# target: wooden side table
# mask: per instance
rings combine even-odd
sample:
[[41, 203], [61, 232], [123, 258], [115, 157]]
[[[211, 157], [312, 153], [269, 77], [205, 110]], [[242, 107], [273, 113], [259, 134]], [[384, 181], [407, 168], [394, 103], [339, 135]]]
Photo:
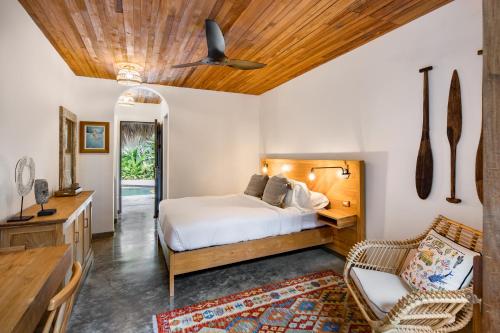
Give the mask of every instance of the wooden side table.
[[324, 246], [342, 255], [346, 256], [353, 244], [357, 243], [357, 236], [356, 229], [357, 219], [356, 211], [351, 208], [338, 207], [331, 209], [319, 210], [317, 213], [319, 221], [329, 226], [333, 229], [333, 242]]
[[342, 229], [351, 227], [355, 225], [357, 221], [357, 216], [355, 212], [349, 209], [336, 208], [334, 209], [330, 209], [320, 210], [317, 212], [318, 216], [318, 220], [336, 229]]

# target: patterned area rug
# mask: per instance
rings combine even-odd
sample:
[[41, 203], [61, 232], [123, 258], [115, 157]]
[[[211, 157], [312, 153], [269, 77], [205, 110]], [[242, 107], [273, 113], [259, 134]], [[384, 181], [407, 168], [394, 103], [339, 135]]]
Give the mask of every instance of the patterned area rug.
[[369, 333], [371, 330], [350, 296], [346, 311], [345, 303], [347, 288], [342, 277], [331, 271], [326, 271], [288, 280], [274, 284], [249, 290], [236, 294], [159, 314], [153, 317], [153, 325], [157, 333], [191, 332], [206, 333], [320, 333], [333, 332], [360, 333]]

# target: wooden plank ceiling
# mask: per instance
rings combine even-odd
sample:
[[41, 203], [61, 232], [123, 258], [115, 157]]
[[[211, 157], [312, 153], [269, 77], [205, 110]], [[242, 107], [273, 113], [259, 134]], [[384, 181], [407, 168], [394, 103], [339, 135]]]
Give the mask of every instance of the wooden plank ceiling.
[[133, 96], [135, 103], [160, 104], [162, 100], [160, 96], [156, 93], [152, 91], [147, 89], [141, 88], [141, 86], [137, 86], [139, 87], [134, 87], [128, 90], [123, 94], [125, 95]]
[[[117, 63], [125, 61], [144, 65], [144, 78], [146, 83], [253, 94], [260, 94], [366, 43], [451, 1], [446, 0], [230, 0], [20, 0], [21, 3], [76, 75], [109, 79], [115, 79]], [[204, 57], [207, 51], [204, 32], [204, 22], [206, 18], [216, 19], [225, 34], [227, 56], [231, 58], [250, 60], [269, 64], [265, 68], [252, 71], [241, 71], [230, 68], [201, 66], [197, 68], [171, 69], [171, 65], [196, 61]], [[123, 3], [123, 14], [116, 10], [117, 1]]]

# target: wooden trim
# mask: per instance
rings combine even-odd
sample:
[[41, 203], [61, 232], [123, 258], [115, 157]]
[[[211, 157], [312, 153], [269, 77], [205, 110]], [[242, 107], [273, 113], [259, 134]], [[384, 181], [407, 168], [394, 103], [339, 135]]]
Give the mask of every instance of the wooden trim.
[[500, 182], [500, 56], [500, 40], [498, 32], [500, 28], [500, 2], [496, 0], [483, 0], [483, 97], [482, 101], [483, 109], [483, 189], [484, 193], [483, 202], [484, 206], [483, 215], [483, 225], [484, 239], [482, 265], [483, 272], [482, 279], [484, 292], [482, 306], [482, 332], [488, 333], [498, 332], [500, 325], [500, 286], [498, 279], [500, 275], [500, 248], [498, 244], [500, 237]]
[[108, 231], [110, 232], [105, 232], [92, 234], [92, 238], [93, 240], [97, 239], [101, 239], [110, 238], [114, 237], [114, 231]]
[[76, 135], [77, 127], [77, 116], [73, 113], [61, 105], [59, 108], [59, 191], [64, 190], [64, 178], [66, 162], [65, 155], [67, 153], [64, 149], [65, 144], [64, 140], [65, 136], [64, 133], [66, 129], [65, 121], [69, 121], [72, 122], [73, 129], [72, 133], [71, 144], [71, 181], [72, 185], [76, 183], [76, 157], [77, 133]]
[[[110, 134], [109, 129], [110, 129], [109, 122], [84, 121], [80, 121], [79, 126], [79, 153], [109, 153], [109, 138]], [[84, 131], [86, 125], [97, 126], [104, 126], [105, 130], [105, 134], [104, 138], [105, 142], [105, 146], [104, 149], [91, 149], [85, 148], [84, 139], [85, 141], [85, 129]]]

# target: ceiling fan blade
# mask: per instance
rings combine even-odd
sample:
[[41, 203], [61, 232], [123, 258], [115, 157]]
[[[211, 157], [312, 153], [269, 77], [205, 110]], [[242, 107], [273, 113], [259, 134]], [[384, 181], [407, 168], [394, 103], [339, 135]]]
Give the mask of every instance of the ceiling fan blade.
[[203, 65], [207, 65], [206, 63], [202, 61], [198, 61], [198, 62], [189, 63], [174, 65], [170, 68], [182, 68], [193, 67]]
[[225, 57], [225, 42], [223, 34], [219, 26], [215, 20], [207, 19], [206, 18], [205, 23], [206, 37], [208, 49], [208, 57], [215, 60], [219, 60]]
[[226, 65], [237, 69], [246, 70], [260, 69], [266, 66], [266, 64], [259, 63], [245, 60], [231, 59], [226, 62]]

